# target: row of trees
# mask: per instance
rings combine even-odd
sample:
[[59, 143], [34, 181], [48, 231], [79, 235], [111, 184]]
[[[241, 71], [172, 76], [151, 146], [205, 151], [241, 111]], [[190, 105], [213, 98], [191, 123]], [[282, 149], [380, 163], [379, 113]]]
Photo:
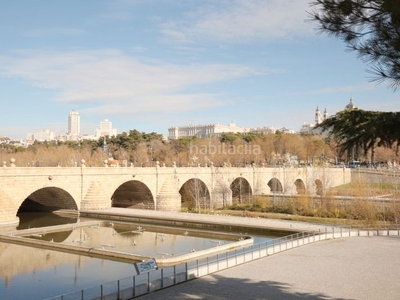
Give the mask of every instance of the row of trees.
[[[1, 160], [8, 162], [11, 158], [15, 158], [17, 166], [29, 166], [33, 167], [58, 166], [68, 167], [80, 165], [81, 159], [85, 159], [87, 166], [103, 166], [105, 161], [129, 166], [144, 167], [155, 166], [157, 161], [161, 165], [172, 166], [174, 163], [179, 166], [211, 166], [248, 166], [254, 164], [258, 166], [266, 166], [277, 165], [292, 166], [297, 164], [310, 165], [325, 165], [348, 160], [354, 156], [353, 150], [349, 145], [342, 149], [336, 140], [317, 135], [287, 134], [283, 133], [273, 134], [251, 134], [227, 133], [217, 137], [203, 139], [193, 137], [167, 141], [163, 139], [162, 135], [155, 133], [143, 133], [134, 130], [112, 137], [107, 137], [97, 141], [37, 142], [26, 148], [2, 144]], [[397, 152], [397, 145], [383, 143], [374, 147], [374, 156], [377, 161], [398, 161]], [[369, 153], [361, 151], [355, 155], [358, 160], [369, 160]], [[329, 122], [337, 121], [339, 125], [332, 125], [328, 122], [323, 126], [340, 126], [342, 119], [331, 118]], [[348, 139], [343, 143], [346, 145], [354, 140]]]

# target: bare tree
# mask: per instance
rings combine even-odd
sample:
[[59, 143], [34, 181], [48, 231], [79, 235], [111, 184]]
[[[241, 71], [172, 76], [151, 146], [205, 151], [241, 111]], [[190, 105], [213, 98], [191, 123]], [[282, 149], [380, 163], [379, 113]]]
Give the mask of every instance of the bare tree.
[[187, 181], [182, 187], [180, 191], [182, 198], [182, 203], [190, 210], [194, 210], [199, 213], [200, 213], [202, 209], [207, 210], [211, 206], [206, 204], [210, 202], [210, 194], [205, 184], [199, 178], [195, 178]]

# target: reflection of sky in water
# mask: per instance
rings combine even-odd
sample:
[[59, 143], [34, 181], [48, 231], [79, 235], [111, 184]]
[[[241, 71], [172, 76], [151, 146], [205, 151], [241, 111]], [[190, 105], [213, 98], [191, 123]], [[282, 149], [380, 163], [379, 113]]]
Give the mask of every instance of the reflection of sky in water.
[[[53, 251], [8, 244], [0, 243], [0, 299], [14, 300], [19, 299], [41, 299], [81, 290], [132, 276], [137, 273], [133, 263], [124, 263]], [[196, 237], [196, 230], [190, 229], [176, 229], [176, 232], [155, 232], [148, 228], [132, 224], [131, 228], [126, 229], [110, 226], [105, 227], [93, 226], [78, 228], [67, 232], [49, 233], [39, 239], [57, 242], [64, 244], [105, 249], [106, 250], [137, 254], [152, 257], [163, 257], [188, 253], [194, 250], [199, 251], [237, 240], [241, 233], [229, 240], [225, 240], [220, 237], [215, 238], [211, 235]], [[247, 234], [254, 237], [256, 243], [271, 239], [261, 235]], [[39, 227], [27, 222], [25, 228]], [[45, 216], [41, 219], [46, 220]]]
[[180, 234], [162, 233], [147, 230], [143, 226], [143, 231], [139, 232], [135, 230], [122, 232], [118, 232], [112, 228], [99, 227], [101, 228], [84, 228], [75, 230], [82, 230], [78, 238], [62, 243], [72, 245], [80, 245], [86, 247], [101, 248], [105, 250], [136, 254], [151, 257], [159, 257], [167, 255], [180, 255], [190, 253], [193, 249], [198, 251], [214, 247], [218, 245], [232, 242], [233, 241], [214, 239], [211, 234], [207, 237], [200, 237], [196, 236], [190, 231], [186, 234], [182, 229]]
[[[5, 253], [11, 260], [16, 260], [20, 257], [24, 257], [24, 262], [18, 267], [14, 264], [7, 264], [12, 269], [7, 272], [3, 272], [6, 268], [3, 264], [3, 258], [0, 253], [0, 299], [40, 299], [79, 290], [136, 275], [134, 264], [123, 263], [54, 251], [0, 243], [1, 253]], [[65, 239], [59, 242], [63, 244], [92, 248], [102, 248], [106, 250], [138, 254], [151, 257], [159, 257], [189, 253], [193, 248], [197, 251], [232, 242], [227, 240], [213, 239], [210, 235], [203, 237], [195, 237], [193, 231], [177, 230], [177, 234], [156, 232], [148, 230], [143, 226], [138, 230], [136, 225], [128, 230], [109, 227], [90, 226], [81, 228], [76, 228], [63, 235]], [[32, 237], [36, 239], [51, 240], [61, 233], [51, 233]]]
[[197, 230], [173, 229], [169, 232], [161, 232], [161, 228], [150, 227], [137, 225], [131, 225], [129, 229], [125, 227], [119, 228], [117, 224], [113, 227], [106, 224], [102, 226], [95, 225], [71, 229], [64, 240], [57, 239], [53, 239], [54, 233], [31, 235], [30, 238], [52, 241], [72, 246], [81, 246], [87, 248], [92, 248], [134, 254], [149, 257], [159, 257], [173, 255], [180, 255], [192, 252], [192, 250], [198, 251], [207, 249], [239, 240], [241, 236], [237, 235], [222, 237], [217, 237], [211, 232], [199, 234]]
[[[134, 265], [130, 264], [111, 261], [62, 253], [40, 249], [36, 249], [15, 245], [9, 245], [16, 254], [22, 251], [29, 255], [29, 251], [34, 251], [43, 252], [43, 259], [50, 253], [51, 259], [55, 256], [55, 262], [59, 259], [64, 259], [66, 263], [60, 262], [53, 265], [51, 262], [45, 262], [41, 268], [37, 261], [35, 267], [26, 266], [26, 271], [20, 269], [21, 273], [7, 278], [2, 273], [0, 277], [0, 299], [6, 299], [10, 300], [21, 299], [42, 299], [87, 288], [93, 286], [135, 275], [136, 273]], [[4, 271], [2, 259], [0, 255], [0, 268]]]

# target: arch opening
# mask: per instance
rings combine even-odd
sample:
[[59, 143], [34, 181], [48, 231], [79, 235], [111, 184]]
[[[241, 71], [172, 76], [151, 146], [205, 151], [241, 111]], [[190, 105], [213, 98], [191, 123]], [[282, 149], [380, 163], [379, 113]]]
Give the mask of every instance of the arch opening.
[[112, 203], [112, 207], [133, 208], [138, 209], [155, 210], [154, 200], [153, 196], [150, 190], [145, 184], [141, 182], [136, 180], [132, 180], [124, 183], [117, 188], [113, 194], [111, 198]]
[[74, 200], [70, 194], [64, 190], [60, 188], [54, 187], [47, 187], [38, 190], [29, 195], [22, 203], [19, 208], [18, 213], [31, 212], [52, 212], [60, 210], [73, 210], [77, 211], [78, 208]]
[[323, 194], [323, 185], [321, 180], [317, 179], [315, 180], [316, 190], [316, 194], [320, 196], [324, 195]]
[[19, 219], [18, 229], [24, 229], [34, 227], [38, 227], [55, 225], [59, 225], [77, 222], [78, 208], [76, 202], [70, 194], [61, 188], [53, 187], [47, 187], [38, 190], [30, 194], [21, 204], [17, 212], [17, 216]]
[[306, 188], [304, 182], [300, 179], [298, 179], [295, 181], [296, 191], [298, 195], [302, 195], [306, 194]]
[[190, 179], [183, 184], [179, 191], [181, 195], [181, 207], [189, 210], [190, 211], [198, 211], [212, 209], [210, 193], [207, 187], [203, 181], [197, 178], [192, 178], [194, 179]]
[[251, 187], [249, 183], [246, 179], [242, 177], [238, 177], [231, 183], [230, 188], [232, 191], [232, 203], [235, 204], [251, 204], [253, 199], [252, 191]]
[[280, 181], [276, 178], [272, 178], [268, 183], [269, 188], [272, 193], [283, 193], [283, 187]]

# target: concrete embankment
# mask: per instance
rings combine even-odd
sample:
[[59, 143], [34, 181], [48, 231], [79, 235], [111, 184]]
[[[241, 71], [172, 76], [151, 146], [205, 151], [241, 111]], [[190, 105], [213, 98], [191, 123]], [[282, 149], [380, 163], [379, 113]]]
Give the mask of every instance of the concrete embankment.
[[81, 217], [87, 217], [118, 220], [124, 221], [147, 222], [151, 222], [159, 224], [189, 226], [207, 228], [207, 226], [233, 226], [246, 228], [265, 229], [272, 229], [292, 232], [307, 231], [311, 231], [322, 232], [330, 229], [325, 225], [283, 220], [259, 218], [238, 217], [225, 215], [214, 215], [187, 213], [163, 211], [156, 211], [122, 208], [108, 208], [110, 209], [80, 211]]

